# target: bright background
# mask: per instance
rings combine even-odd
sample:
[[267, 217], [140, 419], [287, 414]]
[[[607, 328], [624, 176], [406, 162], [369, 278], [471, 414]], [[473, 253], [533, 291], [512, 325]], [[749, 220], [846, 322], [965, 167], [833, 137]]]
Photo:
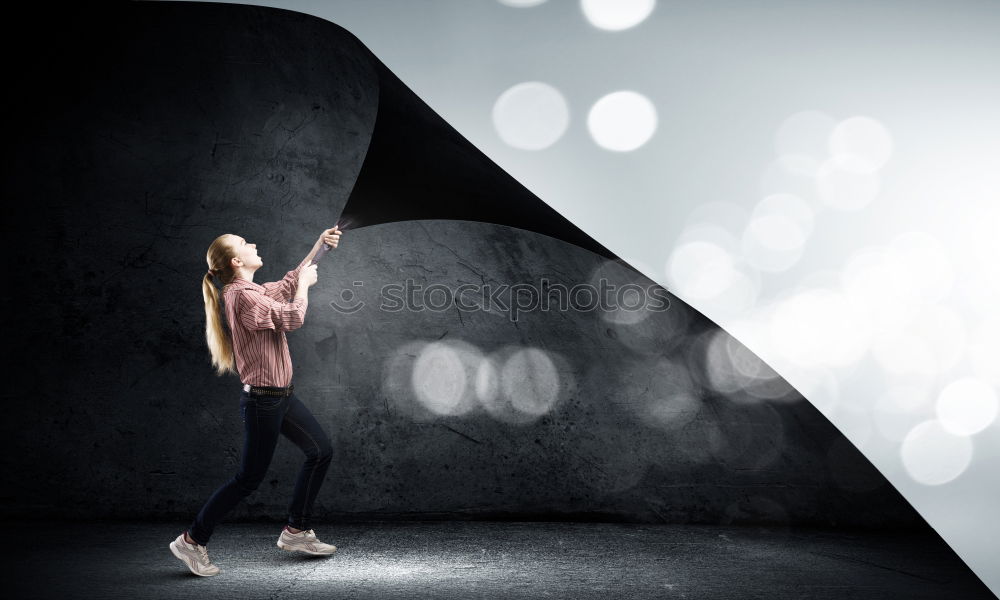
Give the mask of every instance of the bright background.
[[790, 381], [861, 449], [995, 593], [1000, 591], [1000, 516], [1000, 425], [997, 420], [1000, 354], [1000, 110], [1000, 2], [657, 2], [653, 0], [492, 0], [410, 1], [247, 2], [317, 15], [349, 29], [434, 110], [509, 173], [575, 224], [722, 326]]

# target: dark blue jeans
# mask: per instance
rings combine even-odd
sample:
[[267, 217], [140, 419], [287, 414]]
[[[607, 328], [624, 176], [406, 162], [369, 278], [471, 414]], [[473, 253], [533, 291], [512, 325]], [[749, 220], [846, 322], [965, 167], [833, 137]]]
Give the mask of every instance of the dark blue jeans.
[[306, 458], [298, 475], [289, 509], [288, 525], [296, 529], [308, 530], [311, 510], [332, 458], [332, 447], [329, 439], [312, 414], [293, 393], [287, 397], [269, 396], [253, 396], [241, 390], [240, 409], [244, 424], [244, 439], [241, 466], [236, 475], [216, 490], [201, 509], [188, 531], [189, 536], [199, 544], [206, 546], [217, 523], [244, 498], [256, 490], [264, 478], [270, 464], [280, 432], [305, 452]]

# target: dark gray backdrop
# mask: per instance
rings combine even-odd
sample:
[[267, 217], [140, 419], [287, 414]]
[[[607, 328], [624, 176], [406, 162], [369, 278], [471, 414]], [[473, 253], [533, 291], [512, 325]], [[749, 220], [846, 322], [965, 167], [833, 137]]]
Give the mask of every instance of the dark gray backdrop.
[[[4, 173], [5, 196], [12, 207], [3, 229], [6, 277], [4, 364], [12, 365], [5, 388], [3, 517], [189, 518], [238, 465], [241, 434], [236, 377], [213, 377], [206, 348], [200, 283], [209, 242], [227, 231], [256, 242], [265, 263], [256, 280], [275, 281], [300, 261], [321, 231], [337, 219], [359, 174], [380, 108], [376, 61], [350, 33], [322, 20], [295, 13], [237, 5], [135, 3], [91, 12], [72, 35], [56, 35], [13, 75], [18, 93], [7, 113], [16, 115]], [[638, 327], [609, 324], [598, 312], [532, 312], [515, 322], [495, 311], [389, 312], [378, 310], [378, 290], [386, 283], [535, 283], [543, 277], [568, 286], [591, 280], [606, 259], [550, 237], [489, 223], [433, 220], [385, 224], [351, 231], [322, 263], [304, 328], [289, 335], [297, 392], [332, 436], [336, 455], [316, 507], [321, 518], [592, 518], [657, 522], [818, 524], [926, 527], [920, 517], [827, 420], [802, 398], [768, 401], [714, 391], [706, 374], [705, 344], [717, 327], [675, 298], [669, 311], [649, 315]], [[560, 383], [558, 400], [548, 413], [528, 422], [511, 422], [479, 407], [459, 416], [439, 416], [422, 408], [405, 385], [387, 376], [410, 367], [406, 346], [435, 341], [492, 352], [512, 346], [542, 348], [553, 360]], [[231, 518], [282, 518], [301, 455], [284, 441], [261, 488]], [[654, 425], [632, 406], [681, 388], [698, 398], [680, 427]], [[487, 189], [506, 175], [471, 154], [444, 167]], [[366, 308], [346, 316], [327, 305], [356, 280]], [[618, 265], [600, 271], [621, 284], [637, 276]], [[437, 118], [423, 105], [403, 107], [424, 119]], [[462, 139], [441, 121], [441, 135]], [[413, 202], [434, 202], [415, 188]], [[522, 188], [519, 202], [538, 201]]]

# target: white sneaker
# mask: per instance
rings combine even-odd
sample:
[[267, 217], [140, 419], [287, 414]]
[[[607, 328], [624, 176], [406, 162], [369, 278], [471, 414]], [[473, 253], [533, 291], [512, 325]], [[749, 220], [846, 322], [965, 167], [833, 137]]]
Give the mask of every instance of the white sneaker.
[[187, 566], [195, 575], [204, 576], [213, 576], [219, 573], [220, 569], [211, 563], [208, 556], [206, 547], [193, 543], [188, 543], [184, 538], [184, 532], [179, 537], [169, 544], [171, 552]]
[[336, 551], [336, 547], [319, 541], [312, 529], [293, 534], [287, 528], [282, 530], [276, 545], [282, 549], [291, 552], [302, 552], [313, 555], [330, 555]]

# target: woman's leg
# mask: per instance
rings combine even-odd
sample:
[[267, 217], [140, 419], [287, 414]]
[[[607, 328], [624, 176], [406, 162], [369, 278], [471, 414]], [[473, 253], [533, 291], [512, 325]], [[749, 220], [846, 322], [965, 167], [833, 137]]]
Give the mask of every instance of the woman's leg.
[[312, 506], [322, 484], [332, 458], [332, 446], [328, 437], [307, 407], [300, 402], [293, 392], [289, 398], [289, 405], [281, 426], [281, 433], [287, 437], [305, 453], [306, 457], [298, 476], [289, 509], [288, 526], [301, 530], [311, 529], [310, 522]]
[[244, 440], [241, 465], [236, 475], [216, 490], [202, 508], [189, 529], [189, 535], [198, 544], [206, 546], [217, 523], [244, 498], [257, 489], [266, 474], [274, 452], [288, 399], [280, 397], [251, 396], [245, 392], [241, 393], [240, 407], [244, 425]]

